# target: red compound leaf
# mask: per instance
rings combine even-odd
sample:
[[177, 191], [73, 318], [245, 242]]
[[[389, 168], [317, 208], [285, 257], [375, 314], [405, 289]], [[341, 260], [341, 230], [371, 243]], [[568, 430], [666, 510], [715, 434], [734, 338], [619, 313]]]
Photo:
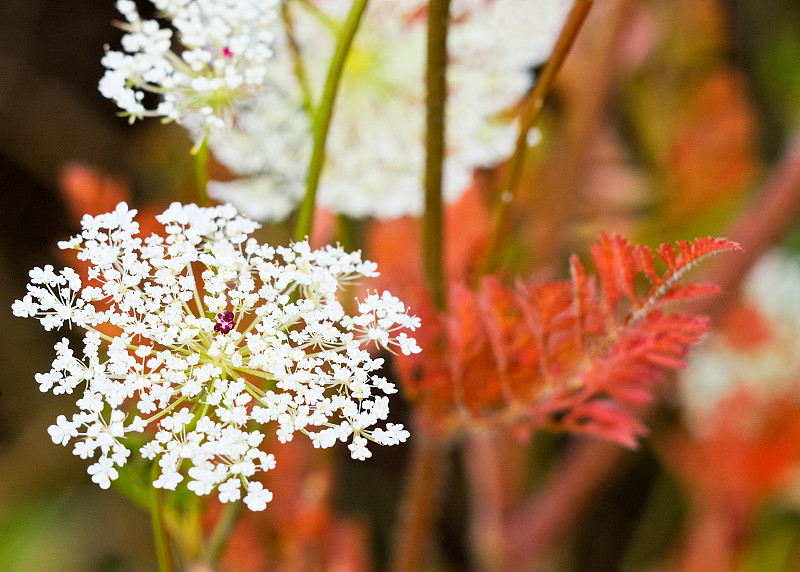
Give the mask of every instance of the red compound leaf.
[[[452, 286], [448, 311], [423, 318], [423, 333], [417, 338], [424, 351], [414, 356], [397, 356], [398, 370], [407, 394], [427, 423], [448, 432], [498, 424], [520, 424], [597, 435], [631, 448], [646, 430], [635, 414], [637, 407], [652, 400], [654, 387], [664, 378], [664, 370], [682, 368], [689, 349], [710, 328], [706, 317], [665, 312], [655, 303], [717, 292], [715, 285], [699, 284], [679, 285], [676, 280], [686, 268], [713, 252], [739, 248], [735, 243], [719, 239], [705, 239], [660, 247], [659, 254], [668, 267], [662, 275], [657, 273], [652, 251], [645, 247], [632, 247], [621, 235], [602, 236], [592, 251], [598, 275], [589, 276], [575, 255], [570, 260], [571, 280], [562, 282], [538, 284], [519, 283], [514, 291], [504, 287], [496, 277], [486, 277], [476, 293], [462, 284]], [[637, 276], [642, 272], [651, 282], [651, 290], [643, 297], [637, 297]]]

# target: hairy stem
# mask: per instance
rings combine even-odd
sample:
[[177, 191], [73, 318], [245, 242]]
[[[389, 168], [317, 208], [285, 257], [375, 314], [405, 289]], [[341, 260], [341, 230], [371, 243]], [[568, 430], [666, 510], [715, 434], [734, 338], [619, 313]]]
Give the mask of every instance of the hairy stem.
[[423, 255], [425, 276], [435, 308], [442, 309], [446, 307], [446, 290], [444, 272], [444, 258], [442, 186], [446, 131], [445, 127], [447, 36], [450, 0], [431, 0], [428, 11], [428, 43], [426, 79], [427, 85], [426, 156], [424, 180], [425, 194], [422, 236], [423, 240]]
[[[445, 121], [447, 38], [450, 0], [431, 0], [428, 9], [427, 64], [426, 74], [427, 90], [425, 186], [425, 203], [422, 233], [424, 272], [430, 294], [436, 309], [443, 310], [446, 306], [446, 289], [444, 276], [442, 182], [445, 147]], [[391, 569], [395, 572], [412, 572], [423, 569], [428, 555], [432, 528], [439, 511], [439, 498], [446, 475], [446, 447], [443, 442], [420, 431], [418, 437], [414, 440], [410, 472], [404, 492]]]
[[308, 171], [306, 192], [299, 211], [295, 237], [295, 241], [302, 241], [311, 234], [315, 210], [316, 194], [325, 159], [325, 146], [334, 108], [335, 101], [347, 58], [367, 4], [368, 0], [355, 0], [340, 33], [332, 60], [328, 70], [322, 98], [316, 111], [314, 119], [313, 149]]

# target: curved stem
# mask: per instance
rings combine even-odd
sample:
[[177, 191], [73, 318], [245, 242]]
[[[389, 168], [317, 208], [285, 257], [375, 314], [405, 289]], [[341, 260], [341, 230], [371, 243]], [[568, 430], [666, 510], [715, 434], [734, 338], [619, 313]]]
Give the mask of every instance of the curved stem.
[[426, 279], [435, 307], [443, 310], [446, 306], [446, 288], [443, 268], [444, 264], [442, 184], [445, 153], [445, 136], [446, 74], [447, 50], [446, 46], [450, 0], [431, 0], [428, 12], [428, 34], [427, 69], [426, 74], [427, 94], [425, 186], [425, 205], [422, 230], [424, 270]]
[[308, 172], [306, 192], [299, 211], [295, 237], [295, 241], [302, 241], [311, 234], [315, 209], [316, 193], [325, 159], [325, 146], [332, 116], [336, 97], [349, 51], [367, 5], [368, 0], [355, 0], [342, 29], [339, 36], [334, 54], [329, 68], [321, 100], [315, 114], [314, 124], [313, 148]]
[[593, 4], [593, 0], [577, 0], [570, 12], [566, 22], [557, 40], [552, 53], [525, 105], [519, 127], [515, 150], [507, 166], [498, 202], [495, 208], [493, 224], [483, 264], [483, 274], [489, 274], [495, 267], [503, 246], [508, 223], [509, 210], [514, 200], [522, 173], [528, 146], [528, 133], [537, 121], [543, 108], [545, 99], [551, 88], [555, 78], [571, 48]]
[[[159, 572], [174, 572], [171, 551], [168, 537], [164, 524], [164, 507], [162, 494], [161, 490], [151, 485], [151, 494], [150, 511]], [[158, 463], [154, 460], [151, 471], [151, 481], [156, 479], [158, 468]]]
[[208, 173], [208, 146], [207, 139], [205, 136], [202, 141], [192, 150], [195, 157], [195, 173], [198, 192], [198, 202], [199, 206], [206, 207], [210, 206], [210, 200], [207, 193]]

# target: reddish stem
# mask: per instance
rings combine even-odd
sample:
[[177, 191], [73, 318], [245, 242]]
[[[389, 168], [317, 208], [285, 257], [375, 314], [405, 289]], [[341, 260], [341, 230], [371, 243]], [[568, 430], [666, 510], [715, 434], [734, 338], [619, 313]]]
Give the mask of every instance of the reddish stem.
[[503, 435], [493, 434], [472, 435], [465, 444], [464, 452], [467, 459], [466, 470], [469, 481], [471, 506], [470, 517], [470, 532], [473, 556], [478, 569], [488, 572], [502, 569], [506, 559], [506, 546], [504, 526], [505, 510], [504, 506], [506, 482], [503, 476], [504, 467], [498, 449], [498, 439]]
[[391, 570], [395, 572], [416, 572], [424, 569], [430, 549], [432, 533], [439, 511], [440, 500], [448, 464], [449, 446], [444, 441], [425, 434], [422, 430], [418, 430], [413, 441], [412, 457], [405, 489], [398, 530], [396, 534]]

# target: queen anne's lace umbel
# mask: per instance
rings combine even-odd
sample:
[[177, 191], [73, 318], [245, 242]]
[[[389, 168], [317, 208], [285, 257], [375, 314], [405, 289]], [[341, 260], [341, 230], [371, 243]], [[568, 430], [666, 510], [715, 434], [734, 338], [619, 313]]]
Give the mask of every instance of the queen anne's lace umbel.
[[[278, 0], [151, 0], [160, 15], [169, 20], [172, 27], [162, 27], [157, 20], [142, 19], [133, 0], [117, 0], [116, 6], [125, 19], [121, 26], [126, 33], [122, 40], [123, 51], [108, 50], [102, 61], [107, 70], [99, 85], [102, 94], [115, 101], [131, 121], [146, 116], [158, 116], [168, 120], [175, 120], [202, 134], [219, 129], [225, 125], [230, 105], [234, 100], [254, 95], [264, 86], [268, 76], [268, 62], [273, 54]], [[155, 109], [146, 108], [145, 96], [148, 92], [160, 96], [160, 101]], [[180, 49], [173, 52], [173, 39]]]
[[409, 434], [400, 424], [375, 425], [387, 417], [394, 385], [376, 374], [384, 360], [371, 357], [367, 349], [370, 344], [408, 354], [420, 351], [414, 340], [398, 330], [418, 328], [419, 319], [408, 314], [402, 302], [387, 292], [370, 294], [358, 303], [356, 315], [350, 316], [335, 296], [341, 285], [376, 274], [376, 265], [334, 246], [312, 251], [306, 242], [274, 248], [246, 236], [258, 226], [229, 205], [210, 208], [175, 203], [156, 219], [164, 225], [164, 234], [140, 238], [134, 211], [122, 202], [114, 212], [82, 219], [83, 233], [58, 246], [78, 250], [77, 258], [88, 264], [88, 284], [70, 267], [57, 272], [50, 266], [31, 270], [27, 296], [13, 304], [14, 315], [38, 318], [47, 331], [68, 324], [86, 329], [81, 353], [76, 354], [65, 337], [58, 344], [51, 372], [36, 375], [41, 390], [80, 395], [77, 404], [80, 410], [69, 419], [62, 414], [48, 430], [54, 442], [66, 445], [74, 441], [74, 454], [97, 460], [87, 469], [94, 482], [107, 489], [139, 442], [142, 458], [157, 460], [160, 470], [153, 486], [171, 490], [188, 477], [187, 488], [202, 496], [216, 490], [222, 503], [242, 498], [251, 510], [262, 510], [273, 496], [254, 476], [275, 466], [274, 457], [260, 449], [265, 423], [274, 422], [280, 442], [290, 441], [297, 430], [309, 436], [317, 448], [348, 440], [353, 459], [369, 458], [368, 441], [389, 446], [406, 440]]

